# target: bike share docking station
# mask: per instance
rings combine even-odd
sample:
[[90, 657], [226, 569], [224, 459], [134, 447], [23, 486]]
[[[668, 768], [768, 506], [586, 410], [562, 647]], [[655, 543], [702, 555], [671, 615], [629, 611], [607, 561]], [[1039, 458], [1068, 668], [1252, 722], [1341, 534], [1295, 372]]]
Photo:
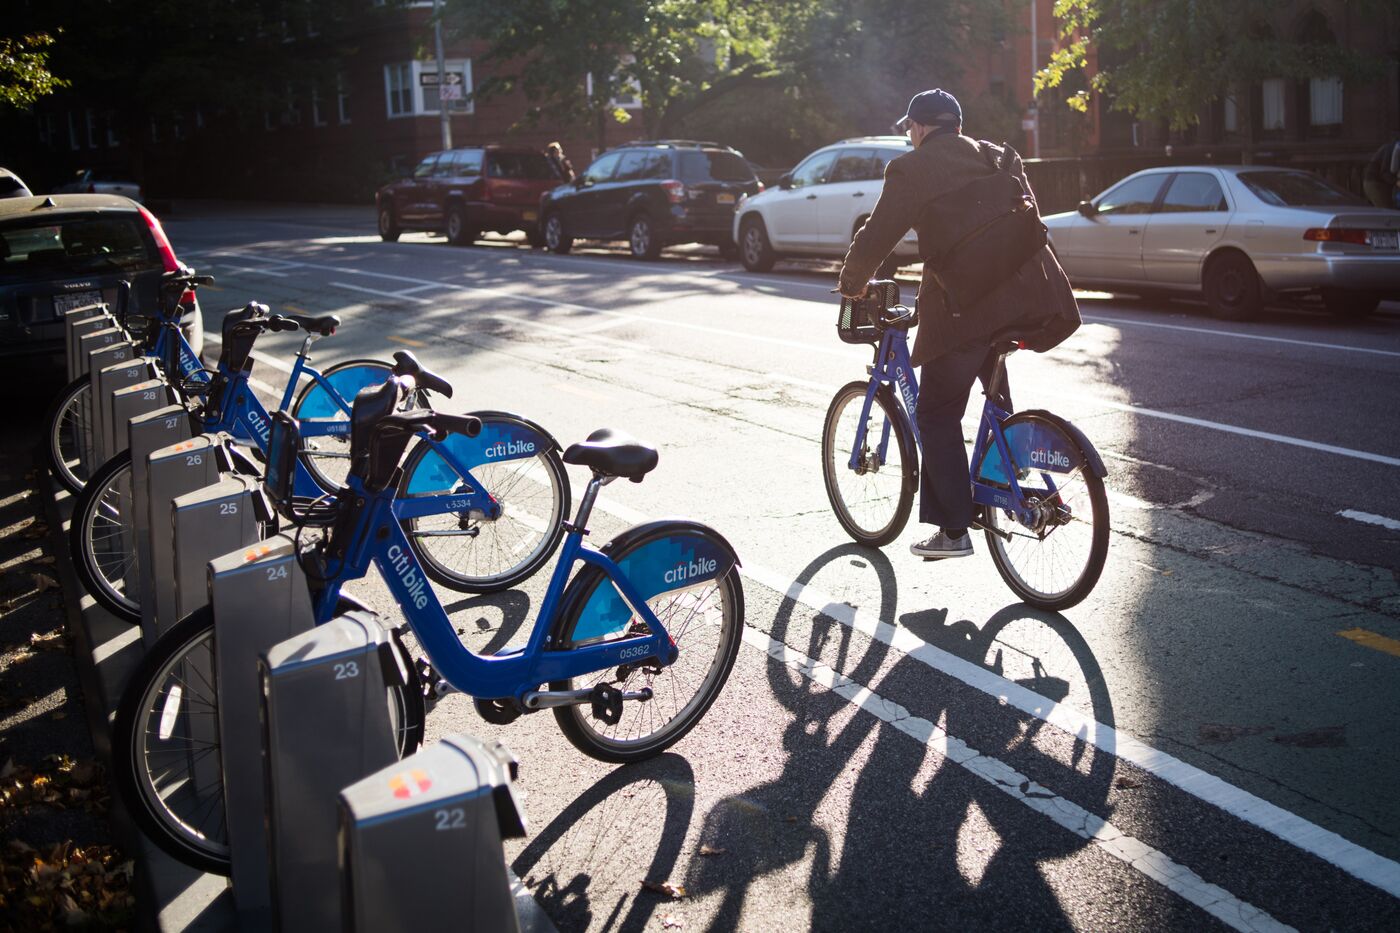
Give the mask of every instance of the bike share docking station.
[[[130, 418], [128, 422], [128, 447], [131, 457], [131, 482], [132, 506], [128, 513], [135, 547], [135, 580], [127, 579], [128, 587], [134, 583], [140, 596], [145, 629], [146, 608], [155, 598], [155, 586], [152, 568], [150, 502], [148, 460], [155, 451], [189, 440], [193, 434], [191, 418], [182, 405], [169, 404]], [[149, 617], [154, 620], [153, 611]]]
[[87, 373], [85, 368], [86, 358], [79, 356], [79, 338], [87, 334], [116, 327], [116, 322], [105, 304], [98, 303], [68, 310], [64, 313], [65, 335], [66, 344], [65, 351], [66, 371], [70, 382]]
[[[122, 450], [127, 442], [125, 421], [118, 427], [113, 422], [112, 397], [119, 391], [140, 383], [151, 381], [153, 377], [153, 366], [144, 358], [130, 360], [90, 372], [92, 407], [90, 423], [97, 462], [92, 465], [94, 470]], [[157, 402], [157, 389], [151, 389], [148, 401]], [[158, 407], [169, 402], [168, 397], [151, 407]]]
[[209, 435], [199, 435], [149, 453], [146, 462], [146, 476], [150, 561], [150, 590], [143, 590], [141, 603], [143, 636], [147, 646], [153, 645], [159, 636], [179, 621], [175, 583], [174, 525], [172, 521], [171, 504], [176, 498], [219, 482], [221, 469], [230, 467], [216, 439]]
[[501, 840], [526, 836], [524, 816], [512, 785], [518, 768], [515, 759], [499, 742], [490, 744], [463, 733], [449, 737], [346, 788], [339, 795], [339, 858], [342, 892], [348, 913], [344, 930], [415, 932], [426, 928], [510, 931], [520, 930]]

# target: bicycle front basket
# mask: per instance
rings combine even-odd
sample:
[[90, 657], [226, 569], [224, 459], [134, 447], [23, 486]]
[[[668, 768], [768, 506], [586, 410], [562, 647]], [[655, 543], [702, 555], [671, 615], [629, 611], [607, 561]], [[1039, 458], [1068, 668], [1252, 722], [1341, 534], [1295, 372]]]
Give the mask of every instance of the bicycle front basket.
[[899, 285], [891, 280], [873, 281], [866, 297], [859, 299], [842, 298], [837, 323], [838, 335], [843, 342], [854, 344], [874, 344], [880, 340], [880, 321], [884, 312], [899, 303], [900, 297]]

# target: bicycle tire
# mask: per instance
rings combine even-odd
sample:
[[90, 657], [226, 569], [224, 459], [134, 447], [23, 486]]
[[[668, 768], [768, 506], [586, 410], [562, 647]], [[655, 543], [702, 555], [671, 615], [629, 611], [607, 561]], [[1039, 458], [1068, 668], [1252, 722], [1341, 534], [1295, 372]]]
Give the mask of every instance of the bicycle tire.
[[129, 575], [140, 573], [134, 535], [127, 533], [124, 523], [130, 521], [132, 464], [129, 449], [113, 457], [97, 470], [75, 498], [70, 518], [69, 545], [76, 574], [86, 590], [100, 606], [119, 620], [128, 624], [139, 624], [141, 617], [139, 594], [126, 592], [125, 581]]
[[[116, 710], [112, 734], [113, 780], [127, 809], [146, 836], [178, 861], [207, 872], [228, 876], [231, 870], [223, 808], [222, 771], [204, 794], [196, 794], [192, 805], [204, 816], [197, 827], [171, 810], [169, 804], [185, 792], [179, 779], [163, 791], [146, 765], [152, 754], [145, 741], [149, 736], [174, 735], [173, 727], [187, 696], [169, 691], [156, 710], [157, 700], [164, 690], [167, 675], [172, 676], [176, 665], [193, 664], [195, 652], [206, 652], [212, 670], [213, 606], [207, 605], [187, 615], [158, 639], [133, 672]], [[422, 741], [424, 704], [416, 667], [406, 655], [407, 685], [387, 687], [386, 696], [392, 706], [400, 759], [415, 750]], [[190, 747], [165, 749], [154, 754], [179, 756], [190, 751], [195, 740], [205, 746], [194, 758], [219, 752], [217, 735], [213, 741], [192, 738]], [[207, 692], [198, 697], [200, 715], [217, 719], [218, 697], [206, 680]], [[154, 733], [145, 728], [154, 715], [159, 727]], [[402, 643], [395, 639], [396, 646], [403, 653]], [[208, 825], [214, 828], [206, 832], [199, 827]]]
[[[54, 399], [44, 417], [45, 433], [44, 454], [50, 470], [61, 486], [74, 495], [81, 490], [90, 477], [88, 470], [82, 466], [81, 456], [91, 456], [91, 385], [89, 377], [82, 376], [69, 383]], [[75, 437], [64, 439], [65, 428], [75, 432]]]
[[[622, 739], [602, 734], [588, 704], [557, 707], [553, 710], [560, 729], [571, 744], [590, 757], [610, 763], [630, 763], [656, 756], [682, 738], [698, 724], [724, 687], [734, 663], [744, 627], [744, 596], [737, 566], [732, 566], [725, 574], [700, 584], [662, 593], [647, 601], [681, 652], [674, 664], [651, 671], [644, 665], [605, 670], [549, 684], [549, 690], [571, 690], [612, 680], [620, 689], [651, 688], [654, 696], [646, 701], [632, 701], [632, 709], [639, 713], [645, 709], [647, 724], [654, 721], [652, 704], [659, 703], [666, 691], [658, 688], [665, 680], [675, 684], [677, 667], [697, 651], [700, 647], [691, 635], [711, 629], [710, 617], [714, 616], [711, 594], [718, 594], [718, 634], [710, 661], [692, 698], [657, 729], [633, 739]], [[551, 632], [552, 650], [568, 650], [589, 599], [599, 586], [613, 586], [606, 574], [593, 565], [586, 565], [575, 577], [564, 594], [561, 610]], [[670, 538], [677, 529], [669, 523], [660, 523], [654, 528], [627, 541], [622, 547], [608, 551], [608, 556], [620, 565], [630, 554], [655, 541]], [[625, 727], [630, 721], [625, 706], [622, 720], [610, 729]], [[671, 608], [687, 614], [680, 620], [671, 618]], [[704, 610], [706, 619], [697, 626], [695, 619]]]
[[[890, 423], [900, 461], [893, 471], [886, 471], [891, 478], [898, 477], [899, 491], [894, 494], [892, 481], [882, 481], [877, 495], [865, 498], [867, 503], [886, 502], [893, 496], [894, 508], [884, 525], [868, 523], [856, 515], [842, 488], [842, 476], [876, 476], [890, 464], [881, 463], [867, 473], [852, 472], [846, 463], [847, 453], [841, 452], [840, 437], [854, 437], [855, 423], [860, 418], [857, 407], [854, 419], [849, 419], [847, 408], [852, 405], [861, 406], [870, 384], [864, 381], [853, 381], [842, 387], [833, 398], [825, 418], [822, 440], [823, 476], [828, 498], [838, 521], [853, 540], [870, 547], [879, 547], [894, 541], [903, 530], [909, 518], [918, 484], [918, 450], [904, 419], [899, 415], [898, 404], [890, 387], [884, 384], [878, 389], [873, 403]], [[880, 428], [867, 423], [867, 438]], [[864, 456], [873, 456], [868, 439]], [[872, 407], [870, 422], [876, 422], [876, 408]], [[864, 483], [874, 491], [874, 483]]]
[[[334, 491], [342, 486], [349, 469], [349, 434], [343, 436], [317, 435], [304, 438], [300, 459], [314, 480], [326, 491]], [[392, 373], [392, 365], [379, 360], [367, 359], [354, 359], [334, 364], [322, 373], [323, 379], [328, 380], [347, 403], [352, 403], [356, 392], [365, 386], [383, 383]], [[300, 420], [348, 420], [349, 416], [336, 407], [322, 386], [313, 380], [301, 389], [292, 406], [292, 415]], [[349, 370], [364, 369], [372, 372], [352, 374]], [[312, 414], [305, 411], [309, 405], [316, 409]], [[371, 377], [382, 375], [376, 383]], [[336, 381], [344, 382], [343, 386], [335, 385]], [[313, 450], [323, 451], [319, 457]]]
[[[559, 546], [571, 504], [571, 491], [566, 471], [552, 438], [537, 426], [530, 426], [549, 440], [531, 457], [494, 462], [472, 469], [473, 479], [501, 502], [505, 513], [495, 521], [475, 521], [453, 513], [404, 520], [400, 523], [416, 557], [429, 578], [440, 585], [460, 592], [491, 593], [517, 586], [546, 564]], [[400, 496], [407, 499], [416, 474], [434, 450], [429, 444], [417, 441], [406, 459], [400, 486]], [[453, 565], [434, 541], [465, 540], [471, 542], [463, 564]], [[522, 424], [521, 418], [499, 412], [474, 412], [488, 429], [492, 425]], [[494, 555], [511, 561], [523, 540], [529, 548], [524, 557], [509, 564], [487, 564]], [[460, 538], [449, 528], [432, 528], [427, 526], [455, 523], [462, 533]], [[512, 496], [513, 491], [535, 489], [535, 495]], [[534, 531], [539, 539], [530, 547], [526, 535]], [[471, 561], [480, 561], [468, 571], [462, 568]], [[485, 534], [492, 543], [488, 548], [483, 540]]]
[[[1084, 483], [1083, 494], [1065, 493], [1069, 483], [1059, 483], [1059, 499], [1063, 504], [1086, 503], [1090, 510], [1090, 534], [1081, 569], [1071, 583], [1055, 589], [1043, 589], [1027, 578], [1027, 571], [1018, 566], [1013, 546], [1027, 553], [1033, 536], [1039, 545], [1056, 538], [1057, 529], [1084, 519], [1076, 517], [1057, 525], [1044, 534], [1030, 534], [1005, 510], [986, 508], [983, 525], [994, 565], [1006, 584], [1023, 602], [1044, 609], [1058, 611], [1077, 605], [1093, 590], [1105, 565], [1110, 533], [1109, 509], [1104, 481], [1090, 466], [1090, 459], [1074, 438], [1053, 420], [1035, 412], [1022, 412], [1012, 416], [1002, 423], [1003, 434], [1020, 425], [1035, 424], [1040, 431], [1053, 431], [1060, 439], [1056, 449], [1074, 451], [1079, 460], [1067, 475]], [[1018, 483], [1026, 483], [1032, 470], [1018, 470]], [[1035, 490], [1023, 486], [1022, 491], [1029, 497], [1035, 497]], [[990, 445], [982, 461], [994, 455], [995, 447]], [[1047, 563], [1038, 551], [1032, 558], [1042, 564]], [[1069, 566], [1062, 558], [1056, 564]], [[979, 463], [976, 475], [981, 475], [982, 467]], [[1012, 536], [1010, 542], [1002, 533]]]

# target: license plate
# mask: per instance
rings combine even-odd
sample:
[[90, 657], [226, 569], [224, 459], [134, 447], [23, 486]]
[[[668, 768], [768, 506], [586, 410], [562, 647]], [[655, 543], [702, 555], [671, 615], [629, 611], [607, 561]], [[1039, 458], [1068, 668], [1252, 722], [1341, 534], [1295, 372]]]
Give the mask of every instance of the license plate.
[[1370, 236], [1371, 245], [1374, 249], [1387, 250], [1395, 250], [1400, 249], [1400, 233], [1388, 231], [1373, 231]]
[[525, 221], [533, 221], [537, 219], [537, 211], [524, 211], [522, 216]]
[[731, 193], [721, 193], [716, 195], [716, 203], [723, 205], [731, 205], [735, 203], [735, 196]]
[[53, 297], [53, 305], [56, 316], [61, 316], [70, 310], [77, 308], [100, 303], [102, 299], [101, 292], [98, 290], [59, 294]]

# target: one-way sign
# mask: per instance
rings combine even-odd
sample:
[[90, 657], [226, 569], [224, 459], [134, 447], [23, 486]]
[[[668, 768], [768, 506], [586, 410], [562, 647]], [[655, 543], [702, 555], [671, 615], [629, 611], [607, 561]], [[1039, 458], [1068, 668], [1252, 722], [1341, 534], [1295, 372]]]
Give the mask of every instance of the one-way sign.
[[439, 82], [439, 76], [437, 72], [424, 72], [420, 73], [420, 86], [437, 86], [440, 84], [451, 86], [460, 86], [464, 84], [464, 76], [463, 72], [454, 72], [448, 71], [444, 80]]

